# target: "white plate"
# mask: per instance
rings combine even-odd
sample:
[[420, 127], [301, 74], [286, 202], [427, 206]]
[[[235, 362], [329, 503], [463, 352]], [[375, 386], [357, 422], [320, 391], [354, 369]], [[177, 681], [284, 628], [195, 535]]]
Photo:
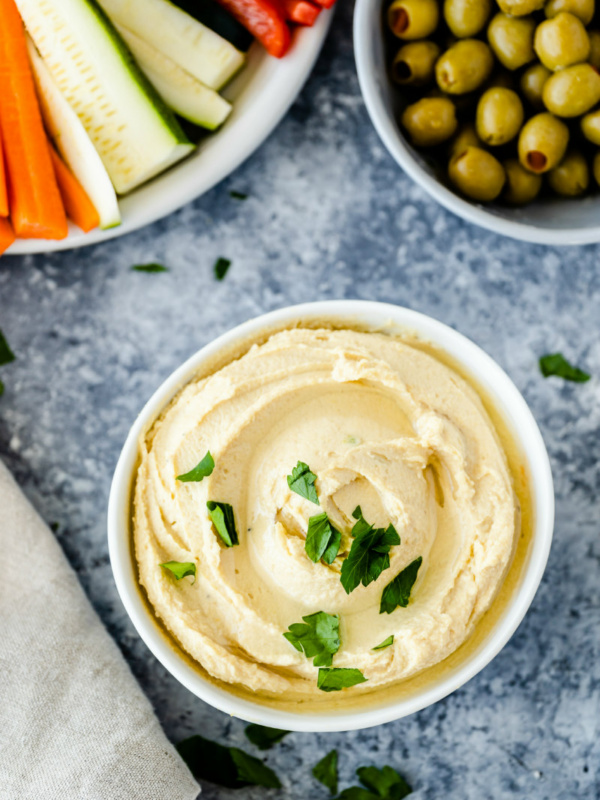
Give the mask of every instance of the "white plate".
[[294, 101], [310, 73], [320, 51], [331, 22], [333, 11], [323, 10], [313, 28], [298, 28], [293, 35], [292, 47], [283, 59], [272, 58], [255, 42], [250, 49], [247, 64], [240, 74], [227, 88], [223, 95], [234, 102], [232, 113], [221, 130], [205, 139], [191, 156], [165, 173], [120, 200], [120, 206], [123, 220], [120, 226], [105, 231], [95, 230], [85, 234], [72, 225], [68, 237], [60, 241], [18, 239], [7, 251], [7, 255], [55, 251], [90, 245], [126, 234], [169, 214], [209, 190], [226, 177], [257, 149], [273, 130]]

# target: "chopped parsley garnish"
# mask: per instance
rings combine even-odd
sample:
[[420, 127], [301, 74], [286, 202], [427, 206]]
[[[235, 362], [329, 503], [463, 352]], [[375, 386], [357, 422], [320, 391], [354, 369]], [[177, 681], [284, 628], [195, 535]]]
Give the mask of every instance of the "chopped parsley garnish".
[[371, 649], [375, 651], [384, 649], [392, 645], [394, 641], [394, 635], [392, 634], [383, 641], [378, 645]]
[[231, 265], [231, 260], [219, 256], [214, 265], [214, 272], [216, 279], [220, 281], [224, 279]]
[[312, 770], [313, 776], [328, 789], [332, 795], [337, 794], [338, 788], [338, 753], [336, 749], [332, 750], [317, 763]]
[[238, 545], [239, 541], [235, 524], [235, 520], [232, 505], [222, 502], [208, 501], [207, 506], [210, 517], [219, 535], [227, 547]]
[[237, 191], [233, 190], [229, 193], [231, 198], [239, 200], [246, 200], [248, 196], [247, 194]]
[[245, 734], [249, 741], [255, 745], [261, 750], [266, 750], [271, 748], [282, 740], [286, 736], [291, 732], [289, 731], [267, 727], [257, 724], [250, 724], [245, 729]]
[[293, 468], [291, 475], [286, 476], [289, 488], [294, 492], [315, 504], [320, 504], [314, 484], [317, 477], [304, 462], [298, 461], [297, 465]]
[[395, 770], [389, 766], [385, 766], [381, 769], [372, 766], [357, 768], [357, 775], [360, 781], [366, 789], [358, 786], [347, 788], [339, 795], [338, 800], [401, 800], [412, 793], [412, 789], [405, 779]]
[[580, 383], [587, 382], [591, 376], [579, 368], [573, 365], [560, 353], [543, 355], [539, 360], [540, 369], [544, 377], [557, 376], [569, 381]]
[[392, 546], [400, 544], [400, 538], [394, 527], [390, 524], [387, 529], [381, 528], [376, 529], [364, 519], [359, 505], [352, 514], [357, 521], [351, 532], [353, 539], [350, 551], [342, 566], [340, 578], [345, 591], [348, 595], [361, 584], [365, 587], [378, 578], [382, 572], [390, 566], [389, 551]]
[[333, 527], [328, 518], [327, 514], [324, 512], [309, 518], [307, 533], [305, 544], [305, 550], [309, 558], [315, 563], [319, 562], [322, 558], [326, 564], [331, 564], [337, 555], [341, 541], [341, 533]]
[[160, 564], [161, 567], [169, 571], [178, 581], [187, 576], [194, 576], [194, 583], [196, 574], [196, 564], [192, 562], [184, 562], [171, 561]]
[[163, 265], [159, 263], [149, 263], [147, 264], [142, 264], [134, 265], [130, 268], [135, 271], [150, 273], [156, 273], [169, 272], [168, 268]]
[[199, 482], [211, 475], [214, 469], [215, 463], [210, 451], [207, 452], [200, 462], [191, 470], [184, 474], [177, 476], [177, 480], [183, 482]]
[[12, 362], [17, 358], [12, 351], [2, 331], [0, 329], [0, 366], [2, 366]]
[[281, 784], [276, 774], [265, 764], [261, 760], [249, 755], [239, 748], [224, 746], [196, 735], [179, 742], [177, 750], [196, 778], [229, 788], [241, 788], [252, 785], [262, 786], [268, 788], [281, 788]]
[[351, 668], [344, 668], [320, 667], [318, 674], [317, 685], [319, 689], [326, 692], [337, 691], [357, 685], [366, 682], [367, 680], [359, 669]]
[[382, 594], [380, 606], [380, 613], [391, 613], [398, 607], [405, 607], [408, 605], [412, 588], [416, 580], [419, 569], [422, 563], [422, 557], [419, 556], [399, 573], [385, 588]]
[[319, 667], [331, 665], [334, 654], [339, 650], [341, 643], [339, 631], [339, 616], [320, 611], [303, 617], [303, 623], [295, 623], [289, 626], [289, 630], [282, 635], [300, 652], [304, 652], [307, 658], [314, 658], [313, 665]]

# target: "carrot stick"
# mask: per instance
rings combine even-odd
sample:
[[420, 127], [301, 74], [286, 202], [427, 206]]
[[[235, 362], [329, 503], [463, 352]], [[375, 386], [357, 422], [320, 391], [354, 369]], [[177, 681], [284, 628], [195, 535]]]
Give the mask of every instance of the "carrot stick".
[[0, 220], [0, 256], [15, 240], [15, 235], [9, 220], [2, 217]]
[[55, 178], [28, 57], [23, 25], [14, 0], [0, 0], [0, 17], [2, 30], [0, 40], [0, 124], [5, 154], [9, 205], [13, 228], [16, 235], [25, 238], [61, 239], [67, 236], [68, 228], [65, 212]]
[[99, 226], [99, 216], [89, 197], [77, 179], [62, 160], [54, 148], [49, 144], [50, 152], [56, 179], [67, 216], [82, 230], [86, 233]]
[[286, 19], [297, 24], [310, 27], [314, 24], [322, 8], [307, 0], [282, 0], [281, 5], [284, 11]]
[[7, 217], [9, 213], [7, 188], [6, 183], [6, 178], [3, 152], [1, 135], [0, 138], [0, 217]]

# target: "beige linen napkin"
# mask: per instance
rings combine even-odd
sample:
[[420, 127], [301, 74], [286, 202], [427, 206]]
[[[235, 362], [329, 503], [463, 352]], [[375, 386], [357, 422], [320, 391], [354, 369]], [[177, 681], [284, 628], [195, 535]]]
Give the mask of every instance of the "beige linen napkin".
[[53, 535], [27, 501], [4, 466], [0, 462], [0, 799], [14, 800], [195, 800], [200, 789], [161, 729], [149, 703], [139, 687], [119, 651], [94, 612]]

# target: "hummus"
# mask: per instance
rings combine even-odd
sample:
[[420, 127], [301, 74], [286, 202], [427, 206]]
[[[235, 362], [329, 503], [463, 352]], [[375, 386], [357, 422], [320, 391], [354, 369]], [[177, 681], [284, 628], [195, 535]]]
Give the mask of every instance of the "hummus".
[[[282, 636], [289, 626], [318, 611], [339, 615], [341, 644], [332, 666], [360, 669], [368, 682], [345, 690], [343, 695], [387, 687], [443, 660], [465, 641], [498, 592], [509, 567], [520, 526], [519, 506], [500, 438], [475, 389], [431, 351], [384, 334], [344, 330], [294, 328], [276, 333], [218, 371], [188, 383], [143, 437], [135, 485], [133, 532], [139, 579], [157, 616], [183, 649], [213, 678], [271, 698], [325, 701], [332, 696], [317, 689], [317, 668]], [[367, 521], [380, 528], [393, 524], [402, 541], [390, 550], [390, 565], [378, 579], [347, 594], [340, 581], [341, 566], [351, 545], [352, 512], [359, 504]], [[304, 547], [309, 517], [324, 511], [343, 536], [338, 556], [331, 565], [309, 560]], [[381, 594], [389, 582], [420, 555], [423, 561], [407, 607], [380, 614]], [[208, 500], [232, 504], [239, 538], [239, 545], [225, 548], [207, 513]], [[289, 489], [286, 477], [300, 460], [316, 474], [320, 508]], [[175, 477], [192, 469], [209, 450], [215, 461], [213, 474], [196, 483], [178, 481]], [[167, 561], [195, 562], [197, 577], [177, 580], [159, 565]], [[393, 634], [394, 644], [381, 650], [372, 649]]]

